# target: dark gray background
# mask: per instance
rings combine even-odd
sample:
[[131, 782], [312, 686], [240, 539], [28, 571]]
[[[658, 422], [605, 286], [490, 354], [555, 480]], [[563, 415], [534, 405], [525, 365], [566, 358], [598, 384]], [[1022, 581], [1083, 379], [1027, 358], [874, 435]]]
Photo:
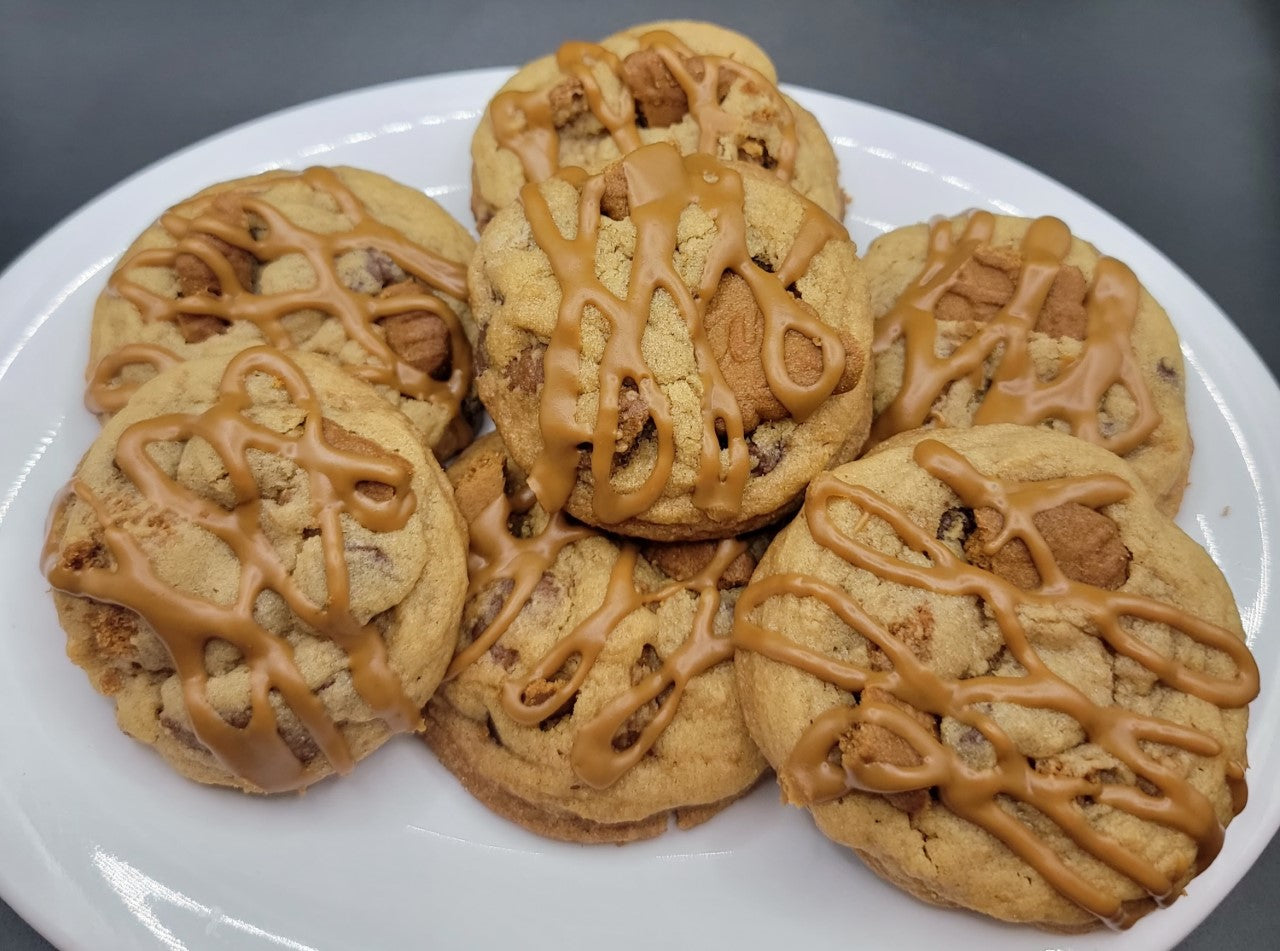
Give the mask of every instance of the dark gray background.
[[[129, 0], [105, 3], [0, 0], [0, 267], [5, 266], [50, 227], [105, 188], [174, 150], [250, 118], [308, 100], [388, 80], [470, 67], [522, 62], [552, 50], [564, 37], [597, 38], [634, 21], [679, 16], [716, 20], [750, 34], [769, 51], [783, 80], [861, 99], [939, 124], [1010, 154], [1074, 188], [1129, 224], [1191, 275], [1241, 327], [1273, 372], [1280, 366], [1280, 334], [1275, 315], [1280, 293], [1280, 2], [1226, 2], [1023, 4], [869, 0], [840, 6], [811, 2], [654, 2], [635, 6], [479, 0], [461, 4], [359, 0], [168, 2]], [[1280, 940], [1280, 846], [1274, 841], [1239, 887], [1183, 945], [1185, 949], [1273, 949]], [[0, 948], [16, 951], [49, 947], [0, 902]]]

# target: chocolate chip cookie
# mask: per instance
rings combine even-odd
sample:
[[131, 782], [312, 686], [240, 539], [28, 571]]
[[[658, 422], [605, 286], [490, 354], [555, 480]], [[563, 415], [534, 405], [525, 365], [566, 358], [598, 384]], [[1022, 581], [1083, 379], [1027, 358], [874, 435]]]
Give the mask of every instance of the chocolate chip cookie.
[[965, 217], [895, 230], [872, 243], [865, 259], [876, 321], [873, 443], [920, 426], [958, 427], [999, 422], [1052, 427], [1115, 451], [1132, 465], [1166, 514], [1176, 514], [1186, 483], [1192, 447], [1185, 410], [1185, 373], [1177, 336], [1166, 314], [1127, 267], [1076, 238], [1058, 218], [1022, 219], [977, 212]]
[[566, 166], [597, 172], [634, 149], [657, 141], [674, 143], [683, 153], [700, 152], [765, 168], [836, 217], [842, 217], [845, 205], [833, 149], [815, 118], [777, 88], [776, 70], [764, 52], [748, 38], [719, 26], [693, 21], [666, 21], [634, 26], [596, 43], [567, 42], [555, 53], [526, 65], [505, 84], [486, 109], [473, 140], [473, 212], [482, 231], [495, 212], [516, 201], [525, 182], [541, 182]]
[[682, 828], [704, 821], [749, 789], [766, 767], [746, 731], [736, 699], [728, 633], [734, 601], [764, 546], [764, 538], [673, 545], [637, 544], [618, 540], [539, 508], [495, 433], [479, 440], [449, 468], [457, 499], [471, 530], [471, 581], [459, 648], [446, 681], [428, 706], [426, 740], [466, 788], [492, 810], [542, 835], [577, 842], [624, 842], [662, 834], [671, 818]]
[[823, 833], [855, 850], [874, 871], [922, 899], [1056, 930], [1081, 931], [1106, 923], [1121, 928], [1176, 896], [1218, 853], [1226, 826], [1244, 805], [1246, 706], [1260, 686], [1230, 591], [1210, 557], [1163, 514], [1129, 465], [1098, 446], [1049, 430], [1006, 424], [903, 434], [863, 458], [814, 479], [801, 514], [776, 538], [738, 602], [734, 628], [740, 693], [751, 732], [778, 773], [785, 800], [810, 809]]
[[810, 478], [830, 465], [853, 457], [865, 441], [870, 415], [869, 353], [871, 325], [862, 266], [842, 225], [764, 170], [699, 154], [683, 156], [669, 143], [639, 148], [594, 177], [579, 173], [524, 187], [522, 200], [501, 212], [485, 231], [469, 274], [473, 311], [480, 329], [476, 355], [479, 394], [543, 506], [623, 534], [664, 541], [731, 537], [768, 523], [797, 503]]
[[114, 700], [120, 726], [191, 779], [260, 793], [300, 789], [334, 772], [344, 773], [396, 731], [421, 728], [420, 709], [439, 682], [454, 650], [466, 586], [466, 532], [444, 475], [407, 420], [366, 384], [347, 375], [322, 356], [259, 347], [178, 364], [140, 386], [91, 447], [53, 513], [43, 560], [73, 661], [84, 668], [95, 688]]
[[408, 416], [439, 458], [447, 458], [471, 440], [472, 376], [465, 270], [475, 244], [465, 229], [423, 193], [366, 170], [315, 167], [302, 172], [280, 171], [216, 185], [169, 210], [127, 250], [94, 309], [87, 404], [102, 415], [121, 409], [137, 386], [161, 369], [184, 360], [264, 344], [325, 355], [377, 389]]

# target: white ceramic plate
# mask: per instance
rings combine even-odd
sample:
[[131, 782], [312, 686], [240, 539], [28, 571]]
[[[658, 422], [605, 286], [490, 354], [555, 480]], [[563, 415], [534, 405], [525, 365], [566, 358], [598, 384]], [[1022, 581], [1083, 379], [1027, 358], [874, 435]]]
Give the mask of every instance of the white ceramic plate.
[[55, 943], [67, 948], [365, 949], [436, 946], [563, 947], [588, 934], [603, 947], [788, 946], [802, 936], [807, 947], [936, 947], [942, 934], [951, 949], [1169, 947], [1193, 929], [1242, 876], [1280, 824], [1278, 725], [1280, 643], [1257, 635], [1275, 625], [1270, 526], [1280, 512], [1280, 444], [1263, 428], [1280, 415], [1280, 392], [1239, 332], [1187, 277], [1125, 226], [1050, 179], [983, 147], [908, 118], [822, 93], [791, 90], [832, 135], [853, 207], [848, 221], [860, 246], [892, 227], [971, 207], [1064, 217], [1075, 232], [1129, 263], [1170, 313], [1182, 336], [1189, 369], [1188, 402], [1197, 447], [1180, 522], [1218, 560], [1234, 590], [1264, 678], [1250, 728], [1252, 804], [1232, 826], [1219, 861], [1173, 907], [1142, 920], [1126, 938], [1107, 933], [1062, 939], [924, 905], [883, 884], [846, 851], [826, 842], [802, 811], [780, 807], [772, 782], [699, 829], [621, 848], [570, 846], [544, 841], [492, 815], [468, 797], [416, 739], [401, 736], [342, 780], [325, 782], [300, 798], [255, 799], [191, 784], [116, 729], [111, 706], [64, 657], [64, 639], [36, 564], [48, 504], [98, 430], [80, 402], [91, 306], [119, 252], [167, 205], [214, 181], [281, 166], [346, 163], [371, 168], [419, 187], [468, 222], [469, 141], [478, 113], [508, 72], [487, 70], [403, 82], [333, 98], [254, 122], [177, 154], [109, 191], [55, 229], [0, 278], [0, 724], [0, 894]]

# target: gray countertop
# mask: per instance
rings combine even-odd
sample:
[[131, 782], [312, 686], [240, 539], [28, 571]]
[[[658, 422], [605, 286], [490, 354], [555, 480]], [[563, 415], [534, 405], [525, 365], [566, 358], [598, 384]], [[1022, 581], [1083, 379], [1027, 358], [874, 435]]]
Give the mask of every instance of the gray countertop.
[[[751, 35], [770, 53], [783, 80], [867, 101], [941, 125], [1003, 151], [1065, 183], [1129, 224], [1188, 273], [1242, 329], [1274, 374], [1280, 363], [1280, 113], [1280, 5], [1274, 2], [1021, 4], [870, 0], [839, 6], [813, 2], [662, 2], [612, 11], [607, 5], [480, 0], [468, 4], [319, 0], [258, 3], [227, 0], [197, 6], [152, 0], [92, 4], [47, 0], [0, 0], [0, 268], [56, 223], [105, 188], [172, 151], [242, 121], [307, 100], [399, 78], [465, 68], [522, 62], [552, 50], [565, 37], [596, 38], [636, 20], [687, 17], [719, 21]], [[1234, 892], [1181, 946], [1186, 949], [1275, 948], [1280, 927], [1280, 847], [1274, 840]], [[0, 902], [0, 948], [13, 951], [50, 947]]]

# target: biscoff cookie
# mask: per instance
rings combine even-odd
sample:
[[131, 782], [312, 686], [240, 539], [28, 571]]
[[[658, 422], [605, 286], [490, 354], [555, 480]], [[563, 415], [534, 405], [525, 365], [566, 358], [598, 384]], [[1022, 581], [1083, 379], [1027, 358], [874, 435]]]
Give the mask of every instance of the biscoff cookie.
[[837, 161], [830, 143], [814, 116], [777, 89], [776, 69], [764, 52], [748, 38], [723, 27], [697, 21], [663, 21], [630, 27], [597, 43], [565, 42], [557, 52], [522, 67], [498, 92], [485, 111], [472, 142], [473, 174], [472, 208], [481, 231], [496, 212], [516, 201], [525, 182], [542, 182], [562, 168], [577, 167], [594, 174], [641, 145], [670, 141], [683, 153], [702, 152], [729, 161], [744, 161], [768, 170], [838, 218], [844, 216], [845, 196], [839, 185]]
[[355, 169], [314, 167], [301, 172], [278, 171], [213, 186], [166, 211], [125, 253], [94, 308], [86, 403], [103, 416], [121, 408], [138, 385], [165, 367], [201, 356], [225, 354], [265, 343], [279, 348], [323, 354], [374, 387], [409, 417], [439, 458], [447, 458], [470, 441], [476, 409], [471, 398], [472, 373], [465, 275], [475, 243], [465, 229], [425, 194], [375, 173]]
[[1131, 464], [1166, 514], [1175, 515], [1185, 487], [1192, 448], [1185, 408], [1185, 376], [1178, 338], [1166, 314], [1127, 267], [1074, 236], [1058, 218], [1024, 219], [975, 212], [967, 216], [899, 229], [872, 242], [865, 259], [876, 325], [873, 443], [921, 426], [955, 427], [1002, 422], [1053, 427], [1107, 448]]
[[52, 515], [43, 561], [73, 661], [85, 670], [95, 688], [114, 700], [121, 729], [159, 752], [179, 772], [201, 782], [266, 793], [300, 789], [334, 772], [344, 773], [396, 731], [421, 729], [421, 708], [440, 680], [454, 650], [466, 586], [466, 531], [443, 473], [408, 421], [373, 390], [320, 356], [261, 347], [174, 365], [141, 386], [91, 446]]
[[682, 829], [703, 822], [748, 790], [766, 767], [747, 733], [735, 695], [729, 632], [734, 601], [764, 546], [764, 538], [673, 545], [637, 544], [615, 539], [539, 508], [495, 433], [471, 446], [449, 469], [459, 505], [471, 529], [471, 580], [458, 651], [448, 677], [427, 708], [427, 742], [471, 793], [495, 812], [541, 835], [576, 842], [625, 842], [659, 835], [673, 818]]
[[1260, 683], [1230, 591], [1210, 557], [1161, 512], [1130, 466], [1101, 448], [1053, 431], [1006, 424], [903, 434], [872, 453], [814, 480], [801, 513], [774, 541], [738, 602], [734, 633], [740, 693], [750, 731], [778, 772], [785, 800], [810, 808], [822, 832], [855, 850], [877, 873], [924, 900], [1062, 931], [1083, 931], [1105, 922], [1121, 928], [1176, 896], [1218, 853], [1226, 826], [1245, 804], [1247, 706]]
[[597, 176], [576, 174], [525, 187], [521, 201], [502, 211], [486, 229], [469, 273], [473, 312], [480, 328], [476, 351], [477, 387], [507, 445], [545, 507], [620, 533], [664, 541], [729, 537], [769, 523], [794, 505], [813, 475], [859, 451], [870, 422], [869, 355], [871, 324], [862, 269], [849, 235], [836, 220], [764, 171], [657, 144], [632, 152]]

